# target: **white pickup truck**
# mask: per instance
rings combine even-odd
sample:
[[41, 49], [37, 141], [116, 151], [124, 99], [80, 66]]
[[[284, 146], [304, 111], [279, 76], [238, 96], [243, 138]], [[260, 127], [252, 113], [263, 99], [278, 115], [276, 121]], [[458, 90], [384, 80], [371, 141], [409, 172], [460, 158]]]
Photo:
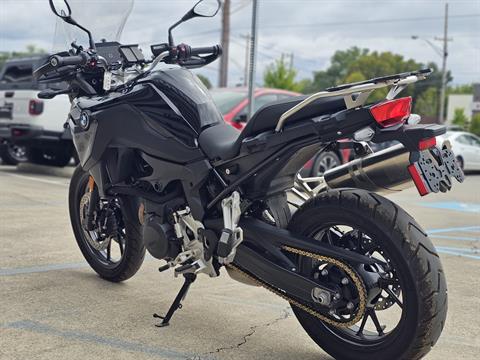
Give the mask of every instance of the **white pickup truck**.
[[[13, 164], [21, 160], [22, 155], [26, 156], [27, 161], [38, 164], [56, 166], [66, 166], [75, 154], [70, 132], [64, 129], [64, 124], [70, 108], [70, 103], [67, 95], [60, 95], [49, 101], [45, 102], [37, 98], [38, 92], [43, 89], [44, 85], [34, 82], [32, 76], [33, 71], [37, 66], [45, 61], [45, 56], [8, 60], [0, 71], [0, 145], [1, 143], [0, 154], [4, 163]], [[65, 86], [59, 82], [58, 88]]]

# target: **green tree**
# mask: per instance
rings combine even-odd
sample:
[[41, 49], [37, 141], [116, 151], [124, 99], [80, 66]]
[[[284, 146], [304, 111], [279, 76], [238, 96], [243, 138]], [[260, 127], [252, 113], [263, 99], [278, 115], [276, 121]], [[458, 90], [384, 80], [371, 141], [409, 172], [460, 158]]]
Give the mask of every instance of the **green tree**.
[[447, 90], [447, 95], [452, 94], [473, 94], [473, 84], [465, 84], [463, 85], [458, 85], [453, 87], [449, 87]]
[[273, 64], [268, 65], [264, 74], [264, 86], [267, 87], [282, 89], [299, 92], [303, 90], [302, 87], [302, 83], [296, 82], [295, 80], [297, 71], [293, 69], [292, 64], [288, 64], [283, 54], [279, 59], [275, 60]]
[[453, 124], [463, 127], [464, 129], [468, 129], [468, 119], [465, 114], [463, 109], [461, 108], [456, 108], [454, 111], [454, 117], [452, 121]]
[[480, 113], [477, 113], [473, 115], [471, 120], [470, 125], [469, 131], [477, 135], [478, 136], [480, 136]]
[[429, 87], [424, 91], [417, 96], [413, 98], [414, 102], [413, 106], [414, 112], [420, 114], [418, 115], [429, 117], [433, 117], [437, 116], [438, 112], [438, 107], [439, 93], [437, 88], [433, 87]]
[[212, 85], [209, 79], [206, 76], [199, 74], [197, 76], [203, 84], [204, 84], [207, 89], [211, 89], [212, 87]]
[[321, 91], [325, 89], [342, 83], [349, 74], [351, 65], [357, 61], [361, 57], [369, 53], [369, 49], [361, 49], [357, 47], [353, 47], [346, 50], [339, 50], [335, 52], [330, 61], [330, 65], [327, 70], [314, 72], [312, 83], [304, 91], [310, 93]]
[[[401, 55], [390, 52], [379, 52], [353, 47], [346, 50], [339, 50], [332, 56], [330, 65], [326, 70], [315, 72], [310, 86], [305, 88], [305, 92], [309, 93], [323, 90], [326, 88], [344, 83], [349, 83], [392, 74], [411, 71], [424, 68], [430, 68], [434, 71], [427, 79], [408, 87], [402, 92], [401, 96], [411, 96], [415, 99], [414, 111], [422, 115], [434, 117], [437, 116], [439, 108], [439, 90], [441, 86], [441, 73], [435, 63], [422, 64], [412, 59], [406, 59]], [[383, 99], [387, 93], [387, 89], [381, 89], [373, 92], [369, 97], [369, 101], [378, 101]], [[447, 83], [452, 80], [450, 73], [447, 73]]]

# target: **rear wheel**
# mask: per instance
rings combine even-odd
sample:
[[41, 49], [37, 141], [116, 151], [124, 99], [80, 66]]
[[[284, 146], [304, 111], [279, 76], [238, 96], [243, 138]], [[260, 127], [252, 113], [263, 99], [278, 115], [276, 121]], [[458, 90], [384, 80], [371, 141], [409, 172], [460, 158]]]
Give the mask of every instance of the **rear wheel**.
[[[122, 197], [99, 201], [95, 206], [94, 221], [96, 225], [94, 230], [89, 231], [84, 227], [89, 202], [92, 197], [88, 187], [89, 175], [78, 165], [72, 177], [69, 192], [69, 206], [71, 223], [77, 243], [83, 255], [92, 268], [104, 279], [114, 282], [124, 281], [131, 277], [137, 272], [144, 260], [145, 250], [141, 233], [141, 225], [138, 219], [134, 198]], [[101, 227], [100, 224], [104, 224], [107, 229]]]
[[59, 167], [64, 167], [69, 164], [71, 158], [73, 153], [73, 146], [70, 144], [62, 144], [49, 147], [28, 147], [26, 151], [26, 156], [29, 162], [34, 164]]
[[[366, 360], [375, 359], [418, 359], [425, 355], [439, 338], [445, 321], [447, 310], [447, 292], [445, 279], [440, 260], [430, 240], [418, 224], [402, 209], [390, 201], [376, 194], [354, 189], [328, 191], [309, 201], [293, 216], [288, 228], [293, 232], [372, 257], [378, 258], [388, 264], [386, 278], [382, 279], [381, 286], [382, 291], [369, 302], [363, 319], [351, 327], [343, 328], [328, 325], [306, 312], [293, 306], [294, 313], [305, 330], [316, 343], [332, 356], [338, 359]], [[329, 276], [328, 271], [321, 273], [325, 266], [300, 258], [298, 260], [298, 268], [305, 275], [318, 276]]]
[[3, 163], [7, 165], [16, 165], [21, 162], [27, 161], [26, 155], [26, 151], [25, 147], [9, 143], [5, 144], [0, 146], [0, 157]]

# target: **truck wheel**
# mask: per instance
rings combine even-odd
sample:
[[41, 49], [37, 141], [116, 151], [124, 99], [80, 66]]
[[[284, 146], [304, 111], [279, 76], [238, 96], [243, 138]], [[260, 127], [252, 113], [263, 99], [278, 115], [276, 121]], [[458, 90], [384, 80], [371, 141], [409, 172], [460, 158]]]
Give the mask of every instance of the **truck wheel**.
[[31, 147], [27, 148], [27, 155], [28, 161], [35, 164], [42, 165], [60, 167], [65, 167], [70, 161], [72, 154], [73, 147], [69, 144], [70, 145], [63, 145], [52, 147], [45, 148]]
[[8, 165], [16, 165], [20, 162], [23, 162], [27, 160], [26, 155], [26, 151], [25, 147], [20, 146], [9, 143], [0, 146], [0, 157], [2, 160], [3, 164]]

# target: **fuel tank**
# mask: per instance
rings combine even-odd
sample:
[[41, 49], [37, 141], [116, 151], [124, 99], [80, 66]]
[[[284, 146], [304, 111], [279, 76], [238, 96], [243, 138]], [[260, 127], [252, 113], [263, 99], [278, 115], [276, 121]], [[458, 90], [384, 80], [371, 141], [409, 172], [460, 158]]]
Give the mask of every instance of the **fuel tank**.
[[198, 78], [187, 69], [175, 67], [153, 72], [141, 80], [133, 87], [124, 91], [112, 92], [106, 95], [74, 100], [70, 114], [69, 121], [73, 139], [82, 166], [87, 170], [100, 161], [107, 148], [131, 148], [168, 161], [183, 164], [205, 158], [198, 146], [197, 138], [204, 128], [223, 122], [222, 118], [207, 90]]

